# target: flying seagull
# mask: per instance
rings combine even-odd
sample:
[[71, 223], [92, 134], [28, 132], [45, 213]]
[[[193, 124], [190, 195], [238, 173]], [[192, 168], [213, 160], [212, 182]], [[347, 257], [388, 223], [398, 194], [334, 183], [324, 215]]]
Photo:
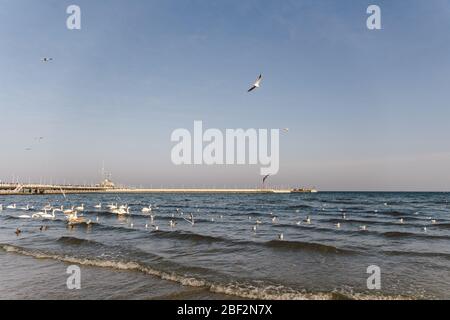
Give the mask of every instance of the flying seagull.
[[248, 91], [249, 92], [250, 92], [255, 89], [260, 87], [260, 83], [262, 79], [262, 75], [260, 74], [253, 85], [252, 86]]
[[53, 58], [49, 58], [45, 57], [40, 61], [44, 62], [48, 62], [53, 61]]

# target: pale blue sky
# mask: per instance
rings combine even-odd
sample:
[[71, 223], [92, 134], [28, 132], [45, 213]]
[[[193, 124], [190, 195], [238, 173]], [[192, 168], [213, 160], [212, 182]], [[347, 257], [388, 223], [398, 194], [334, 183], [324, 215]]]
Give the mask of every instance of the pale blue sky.
[[[97, 181], [103, 159], [116, 181], [126, 184], [153, 186], [256, 186], [260, 181], [259, 166], [213, 167], [174, 166], [170, 160], [170, 133], [177, 128], [192, 128], [194, 120], [202, 120], [206, 128], [290, 128], [289, 134], [281, 136], [280, 173], [270, 179], [273, 185], [315, 186], [322, 190], [450, 190], [450, 106], [450, 1], [439, 0], [379, 1], [336, 0], [282, 1], [247, 0], [233, 1], [172, 1], [0, 0], [0, 180], [10, 180], [13, 174], [25, 181], [43, 178], [55, 181], [86, 182]], [[372, 32], [366, 28], [366, 9], [369, 4], [378, 4], [382, 10], [382, 30]], [[82, 12], [82, 31], [66, 30], [66, 7], [71, 4], [80, 5]], [[264, 75], [262, 89], [247, 95], [246, 88], [260, 72]], [[45, 64], [39, 61], [44, 56], [54, 57], [53, 63]], [[37, 145], [33, 138], [44, 135], [44, 141]], [[31, 153], [24, 149], [34, 144]]]

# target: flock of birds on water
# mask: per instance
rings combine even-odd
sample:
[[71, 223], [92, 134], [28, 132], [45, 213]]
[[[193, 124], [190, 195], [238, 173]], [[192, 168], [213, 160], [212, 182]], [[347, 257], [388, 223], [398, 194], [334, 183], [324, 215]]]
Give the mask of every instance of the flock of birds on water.
[[[31, 214], [21, 214], [16, 217], [21, 219], [52, 220], [56, 219], [56, 213], [63, 214], [69, 228], [73, 228], [75, 225], [84, 224], [90, 227], [94, 222], [90, 219], [86, 219], [83, 214], [87, 209], [84, 204], [67, 208], [62, 205], [58, 207], [54, 207], [49, 203], [39, 210], [35, 210], [35, 208], [29, 205], [23, 207], [19, 207], [14, 203], [4, 207], [9, 210], [15, 210], [25, 212], [34, 212]], [[131, 211], [131, 207], [125, 204], [120, 206], [118, 203], [112, 203], [104, 206], [100, 203], [92, 207], [97, 210], [107, 209], [110, 214], [121, 216], [128, 216], [132, 215]], [[177, 218], [185, 221], [193, 227], [195, 224], [194, 213], [185, 214], [181, 209], [176, 208], [176, 214], [172, 212], [172, 218], [169, 222], [169, 226], [172, 230], [177, 224]], [[150, 224], [145, 224], [146, 229], [151, 229], [158, 231], [159, 227], [155, 222], [155, 211], [160, 208], [156, 205], [150, 205], [141, 208], [141, 213], [149, 217]], [[312, 224], [311, 216], [307, 215], [305, 219], [296, 221], [295, 224], [298, 225], [304, 224], [308, 225]], [[259, 227], [263, 222], [260, 218], [256, 218], [255, 223], [252, 228], [252, 232], [256, 233]], [[274, 224], [279, 222], [279, 218], [270, 211], [271, 222]], [[340, 209], [342, 221], [346, 221], [347, 217], [343, 209]], [[359, 225], [359, 231], [368, 231], [367, 225]], [[15, 233], [18, 237], [22, 232], [21, 228], [16, 228]], [[42, 231], [48, 230], [48, 226], [43, 225], [38, 228]], [[278, 240], [284, 240], [284, 233], [278, 234]], [[334, 224], [336, 229], [341, 229], [341, 222]], [[400, 218], [398, 221], [399, 224], [405, 224], [404, 218]], [[438, 222], [430, 216], [431, 225]], [[4, 210], [3, 204], [0, 204], [0, 212]], [[427, 227], [423, 227], [422, 231], [427, 232]], [[248, 220], [250, 221], [254, 218], [248, 215]], [[133, 228], [135, 224], [131, 223], [129, 227]], [[211, 222], [215, 222], [214, 218], [210, 218]], [[218, 217], [223, 220], [223, 214]], [[99, 222], [98, 215], [95, 222]], [[296, 209], [296, 214], [300, 211]], [[389, 204], [384, 203], [385, 207]], [[378, 209], [373, 211], [377, 213]]]

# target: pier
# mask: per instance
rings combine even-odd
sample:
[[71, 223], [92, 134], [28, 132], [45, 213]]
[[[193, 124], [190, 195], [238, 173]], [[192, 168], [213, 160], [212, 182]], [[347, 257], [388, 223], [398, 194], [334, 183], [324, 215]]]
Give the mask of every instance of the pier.
[[33, 184], [3, 183], [0, 186], [0, 195], [33, 195], [56, 194], [71, 194], [94, 193], [116, 194], [125, 193], [196, 193], [200, 194], [205, 193], [224, 193], [247, 194], [256, 194], [260, 193], [277, 194], [300, 193], [298, 192], [307, 193], [318, 192], [314, 189], [277, 189], [263, 188], [265, 189], [237, 188], [232, 189], [224, 188], [154, 188], [146, 189], [148, 188], [110, 187], [102, 185], [55, 185]]

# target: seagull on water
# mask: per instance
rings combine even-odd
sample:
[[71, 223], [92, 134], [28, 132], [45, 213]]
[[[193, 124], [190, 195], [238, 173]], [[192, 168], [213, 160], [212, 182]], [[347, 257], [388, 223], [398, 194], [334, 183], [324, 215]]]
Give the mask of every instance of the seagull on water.
[[248, 89], [248, 92], [250, 92], [257, 88], [260, 88], [260, 83], [262, 80], [262, 75], [260, 74], [257, 78], [256, 80], [250, 89]]

